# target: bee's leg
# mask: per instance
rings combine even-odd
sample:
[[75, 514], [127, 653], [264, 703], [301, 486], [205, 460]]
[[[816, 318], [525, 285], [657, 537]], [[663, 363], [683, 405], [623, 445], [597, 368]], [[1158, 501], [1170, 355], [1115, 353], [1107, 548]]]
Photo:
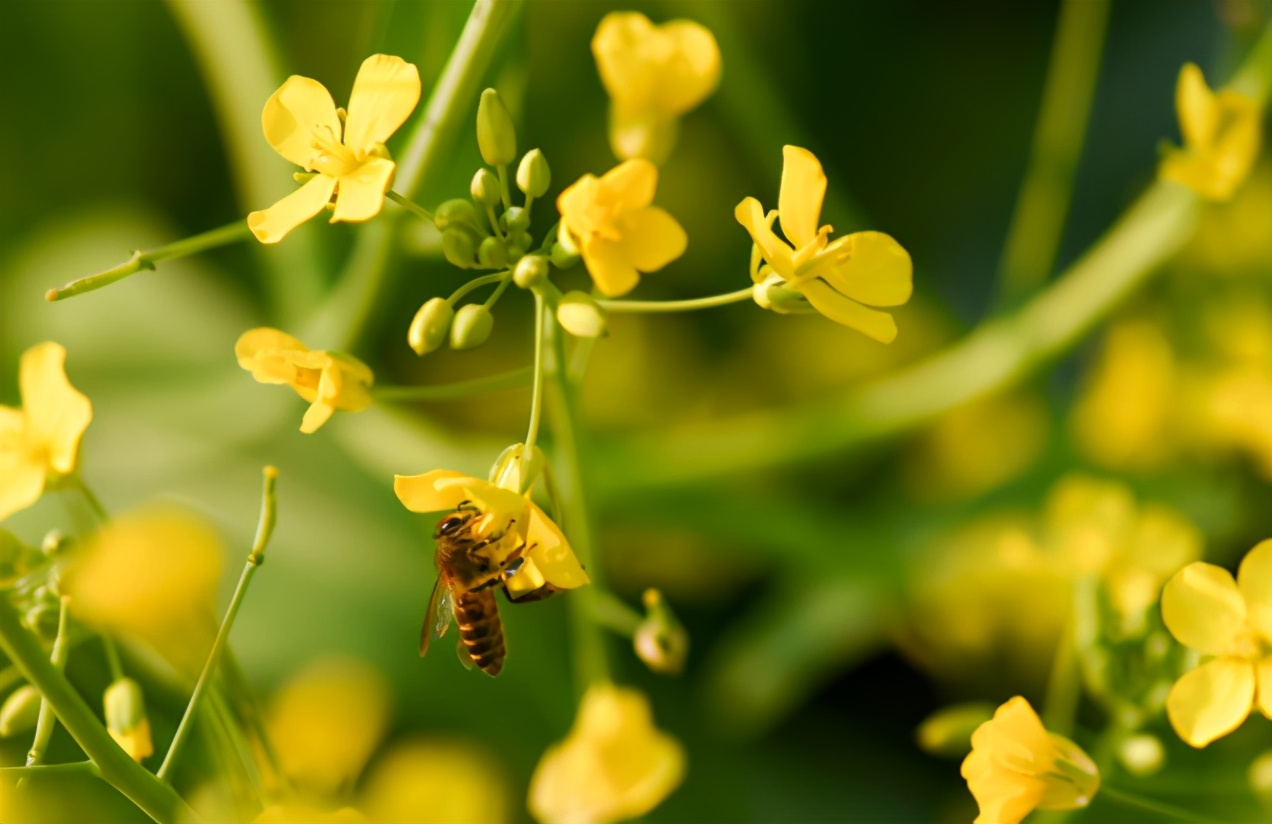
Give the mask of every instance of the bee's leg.
[[549, 583], [546, 583], [536, 589], [516, 595], [510, 594], [505, 581], [504, 588], [505, 594], [509, 601], [516, 603], [526, 603], [540, 601], [558, 594], [562, 590]]

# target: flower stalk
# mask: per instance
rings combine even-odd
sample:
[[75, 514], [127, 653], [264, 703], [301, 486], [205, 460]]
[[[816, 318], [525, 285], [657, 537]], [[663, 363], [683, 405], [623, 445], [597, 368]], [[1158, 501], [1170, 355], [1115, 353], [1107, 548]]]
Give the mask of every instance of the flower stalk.
[[[50, 741], [55, 723], [54, 708], [46, 696], [41, 703], [33, 741], [26, 760], [26, 766], [38, 766], [42, 761]], [[60, 674], [64, 671], [68, 653], [67, 637], [68, 627], [68, 608], [69, 598], [63, 596], [60, 601], [58, 627], [51, 654], [51, 662]]]

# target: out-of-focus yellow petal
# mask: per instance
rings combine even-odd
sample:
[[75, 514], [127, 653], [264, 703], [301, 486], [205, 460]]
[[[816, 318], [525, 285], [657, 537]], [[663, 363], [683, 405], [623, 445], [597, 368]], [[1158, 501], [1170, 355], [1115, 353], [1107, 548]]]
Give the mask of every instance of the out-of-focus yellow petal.
[[330, 353], [332, 370], [338, 370], [342, 377], [338, 395], [334, 398], [337, 408], [348, 411], [358, 411], [370, 405], [372, 401], [370, 389], [374, 382], [374, 376], [369, 367], [352, 356], [336, 353]]
[[622, 252], [630, 263], [641, 272], [656, 271], [682, 255], [687, 247], [687, 235], [679, 223], [667, 212], [659, 207], [649, 206], [629, 212], [619, 222], [623, 237], [621, 244]]
[[798, 249], [813, 241], [817, 234], [819, 220], [827, 184], [827, 180], [819, 160], [808, 150], [787, 144], [783, 149], [784, 160], [779, 195], [778, 209], [781, 227], [788, 240]]
[[1246, 604], [1248, 621], [1263, 637], [1266, 643], [1272, 646], [1272, 538], [1261, 542], [1248, 552], [1240, 565], [1237, 578], [1238, 587]]
[[26, 419], [22, 411], [0, 405], [0, 520], [35, 503], [40, 497], [44, 489], [47, 467], [31, 458], [25, 429]]
[[644, 159], [637, 158], [625, 161], [612, 169], [599, 178], [599, 187], [598, 200], [611, 205], [616, 212], [638, 209], [648, 206], [654, 198], [658, 179], [658, 171], [655, 165]]
[[1198, 66], [1188, 63], [1180, 72], [1176, 93], [1176, 104], [1185, 146], [1166, 155], [1159, 166], [1159, 177], [1188, 186], [1205, 198], [1220, 202], [1229, 200], [1248, 176], [1259, 153], [1262, 129], [1260, 108], [1254, 100], [1230, 89], [1223, 89], [1216, 94], [1209, 89]]
[[580, 564], [562, 531], [538, 506], [531, 504], [529, 511], [529, 522], [526, 542], [529, 547], [528, 558], [547, 582], [561, 589], [571, 589], [590, 583], [590, 579]]
[[1163, 621], [1175, 638], [1185, 645], [1206, 654], [1221, 655], [1232, 652], [1235, 640], [1244, 627], [1247, 613], [1245, 603], [1235, 581], [1228, 571], [1214, 565], [1198, 562], [1190, 564], [1172, 577], [1163, 590], [1161, 604]]
[[1272, 720], [1272, 653], [1264, 656], [1255, 662], [1256, 675], [1257, 706], [1267, 719]]
[[1225, 656], [1217, 658], [1183, 675], [1171, 688], [1166, 701], [1167, 714], [1173, 727], [1182, 740], [1194, 747], [1200, 748], [1233, 731], [1243, 723], [1251, 711], [1255, 694], [1255, 669], [1251, 662], [1243, 659]]
[[335, 407], [327, 402], [319, 399], [312, 402], [303, 416], [300, 431], [305, 434], [311, 434], [319, 429], [335, 413]]
[[252, 820], [252, 824], [366, 824], [369, 820], [354, 808], [345, 807], [332, 810], [304, 803], [273, 804], [266, 808]]
[[508, 796], [500, 765], [489, 753], [471, 744], [447, 741], [414, 740], [397, 746], [374, 763], [363, 794], [363, 807], [372, 821], [388, 824], [501, 824], [509, 819]]
[[894, 320], [890, 314], [868, 308], [836, 291], [820, 280], [812, 280], [799, 284], [797, 289], [808, 298], [810, 304], [822, 315], [836, 322], [854, 329], [882, 343], [889, 343], [894, 340], [897, 334], [897, 328]]
[[47, 342], [30, 348], [21, 356], [19, 380], [26, 423], [26, 437], [33, 446], [45, 453], [49, 468], [60, 474], [68, 474], [74, 470], [80, 439], [92, 419], [92, 407], [88, 398], [71, 386], [64, 369], [66, 350], [59, 343]]
[[1219, 108], [1215, 95], [1206, 82], [1203, 73], [1196, 64], [1189, 62], [1182, 67], [1177, 80], [1176, 95], [1176, 107], [1182, 133], [1186, 142], [1197, 149], [1204, 149], [1210, 145], [1218, 129]]
[[591, 231], [591, 221], [592, 204], [598, 200], [599, 180], [594, 175], [586, 174], [561, 192], [557, 200], [557, 206], [564, 223], [573, 234], [581, 236]]
[[382, 209], [386, 193], [390, 187], [396, 166], [393, 161], [383, 158], [372, 158], [361, 164], [354, 172], [340, 178], [331, 222], [361, 222], [376, 216]]
[[358, 152], [365, 152], [387, 141], [407, 119], [419, 101], [421, 90], [420, 78], [416, 66], [396, 56], [376, 54], [364, 60], [355, 79], [349, 100], [343, 143]]
[[678, 20], [657, 27], [643, 14], [632, 12], [614, 12], [607, 15], [598, 26], [591, 45], [601, 79], [616, 109], [668, 117], [675, 117], [693, 108], [712, 92], [718, 83], [720, 72], [720, 53], [714, 37], [709, 30], [692, 21]]
[[262, 124], [266, 140], [280, 155], [295, 164], [310, 169], [311, 159], [321, 151], [314, 146], [315, 135], [325, 141], [338, 143], [341, 135], [341, 125], [332, 96], [322, 84], [310, 78], [293, 75], [267, 100], [262, 113]]
[[262, 243], [270, 244], [279, 242], [295, 227], [321, 212], [330, 200], [336, 189], [337, 180], [323, 175], [318, 175], [267, 209], [249, 213], [248, 224], [255, 237]]
[[765, 213], [759, 201], [752, 197], [747, 197], [735, 207], [735, 218], [748, 232], [764, 258], [777, 274], [790, 281], [795, 275], [795, 268], [793, 260], [793, 249], [779, 238], [772, 228], [773, 221]]
[[667, 78], [656, 90], [656, 100], [662, 111], [673, 116], [682, 114], [694, 108], [713, 92], [718, 84], [721, 71], [721, 59], [718, 45], [712, 32], [700, 24], [686, 20], [673, 20], [662, 25], [662, 31], [673, 45], [674, 56], [668, 67]]
[[408, 510], [419, 513], [429, 513], [456, 509], [467, 496], [464, 485], [471, 482], [477, 484], [486, 483], [452, 470], [437, 469], [415, 476], [406, 476], [396, 475], [394, 481], [394, 491], [400, 501]]
[[280, 383], [274, 370], [257, 375], [259, 355], [285, 350], [308, 352], [309, 348], [299, 340], [277, 329], [266, 327], [258, 327], [243, 333], [235, 343], [235, 355], [240, 367], [251, 372], [258, 381], [272, 383]]
[[636, 268], [626, 256], [625, 249], [615, 242], [598, 239], [585, 243], [580, 250], [583, 261], [598, 290], [607, 297], [619, 297], [631, 291], [639, 283], [639, 274]]

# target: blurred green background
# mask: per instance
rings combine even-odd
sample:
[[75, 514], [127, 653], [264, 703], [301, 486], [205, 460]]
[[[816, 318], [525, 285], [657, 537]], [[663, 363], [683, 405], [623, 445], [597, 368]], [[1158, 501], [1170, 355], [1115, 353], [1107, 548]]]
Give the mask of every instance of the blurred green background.
[[[530, 392], [516, 389], [464, 402], [373, 407], [305, 437], [296, 430], [304, 406], [288, 390], [258, 385], [233, 362], [233, 341], [252, 325], [287, 325], [332, 284], [360, 227], [314, 222], [272, 249], [245, 244], [168, 265], [66, 303], [45, 304], [43, 291], [150, 247], [238, 219], [290, 187], [290, 167], [264, 144], [254, 112], [287, 73], [316, 77], [344, 102], [361, 59], [374, 52], [398, 54], [420, 66], [426, 98], [470, 9], [466, 2], [262, 2], [254, 5], [277, 49], [252, 116], [226, 124], [185, 33], [163, 2], [14, 2], [0, 4], [6, 110], [0, 130], [0, 401], [17, 406], [16, 359], [26, 347], [49, 338], [67, 345], [70, 380], [92, 399], [96, 416], [83, 444], [84, 475], [113, 512], [157, 498], [185, 501], [213, 517], [227, 537], [226, 592], [255, 526], [260, 465], [279, 466], [280, 521], [270, 555], [238, 619], [232, 640], [245, 672], [263, 695], [319, 655], [348, 652], [384, 670], [395, 685], [394, 736], [462, 736], [482, 742], [501, 762], [516, 814], [538, 755], [567, 730], [574, 714], [565, 599], [504, 609], [511, 657], [498, 680], [464, 671], [448, 653], [416, 658], [416, 636], [432, 582], [431, 523], [405, 511], [391, 493], [392, 476], [446, 467], [482, 474], [504, 445], [522, 439]], [[1057, 2], [855, 2], [526, 3], [489, 72], [518, 119], [520, 147], [544, 149], [558, 190], [584, 173], [609, 169], [605, 100], [587, 44], [600, 18], [616, 7], [701, 21], [717, 32], [725, 69], [718, 93], [683, 121], [680, 145], [661, 173], [658, 199], [689, 231], [689, 253], [641, 283], [636, 298], [689, 298], [745, 286], [749, 244], [731, 209], [746, 194], [775, 203], [783, 142], [806, 146], [823, 160], [831, 184], [825, 219], [840, 231], [875, 228], [897, 237], [915, 259], [917, 299], [897, 313], [901, 338], [889, 349], [816, 317], [778, 317], [747, 304], [680, 317], [614, 317], [584, 391], [593, 458], [630, 435], [814, 399], [912, 360], [973, 326], [992, 309], [1001, 248], [1026, 163], [1059, 8]], [[616, 592], [634, 604], [643, 587], [661, 586], [689, 628], [694, 652], [681, 679], [653, 676], [615, 639], [616, 678], [648, 691], [659, 724], [686, 744], [689, 778], [649, 821], [960, 821], [975, 813], [956, 763], [923, 755], [912, 742], [917, 723], [952, 698], [1042, 697], [1036, 670], [1008, 666], [934, 675], [892, 650], [906, 620], [907, 584], [931, 545], [982, 513], [1035, 509], [1065, 471], [1092, 468], [1069, 439], [1066, 420], [1095, 347], [1086, 343], [1025, 391], [1043, 412], [1017, 466], [986, 481], [947, 490], [924, 434], [777, 469], [734, 473], [696, 484], [623, 484], [635, 466], [595, 465], [591, 495], [602, 557]], [[1178, 140], [1172, 96], [1179, 66], [1193, 60], [1214, 80], [1228, 75], [1268, 4], [1187, 0], [1116, 1], [1058, 266], [1072, 262], [1152, 178], [1159, 140]], [[439, 258], [434, 235], [406, 231], [357, 353], [385, 384], [443, 383], [530, 363], [530, 300], [514, 289], [497, 308], [495, 337], [481, 350], [416, 357], [405, 345], [406, 325], [424, 299], [448, 294], [466, 278]], [[1211, 556], [1229, 561], [1272, 530], [1264, 480], [1245, 462], [1186, 465], [1129, 478], [1141, 496], [1179, 507], [1203, 528]], [[1220, 771], [1272, 743], [1266, 722], [1256, 721], [1205, 759], [1172, 744], [1172, 769]], [[480, 158], [468, 128], [417, 199], [427, 206], [463, 194]], [[30, 542], [67, 518], [55, 495], [4, 524]], [[244, 70], [263, 55], [231, 30], [202, 25], [202, 37]], [[1129, 820], [1098, 799], [1089, 820]], [[550, 198], [535, 209], [537, 231], [552, 223]], [[13, 764], [25, 745], [5, 741], [0, 758]], [[1258, 816], [1244, 799], [1231, 815]]]

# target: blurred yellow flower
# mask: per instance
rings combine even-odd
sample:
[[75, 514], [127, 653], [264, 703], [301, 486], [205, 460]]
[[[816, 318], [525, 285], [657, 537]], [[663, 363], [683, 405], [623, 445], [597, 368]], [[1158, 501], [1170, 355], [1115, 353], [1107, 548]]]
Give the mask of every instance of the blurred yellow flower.
[[[857, 232], [828, 243], [832, 226], [817, 227], [827, 183], [821, 164], [809, 150], [789, 145], [783, 147], [784, 165], [777, 209], [766, 214], [757, 198], [747, 197], [735, 207], [735, 217], [754, 239], [751, 269], [756, 302], [777, 312], [806, 311], [806, 305], [825, 316], [886, 344], [896, 338], [897, 328], [891, 314], [866, 307], [903, 305], [912, 294], [912, 264], [909, 254], [891, 236], [878, 232]], [[775, 221], [780, 220], [785, 242], [772, 230]]]
[[1230, 89], [1221, 89], [1217, 94], [1208, 86], [1200, 69], [1194, 63], [1186, 63], [1180, 71], [1176, 91], [1176, 107], [1185, 146], [1171, 151], [1162, 159], [1158, 173], [1160, 178], [1185, 185], [1207, 200], [1228, 201], [1246, 179], [1258, 155], [1261, 141], [1261, 115], [1257, 101]]
[[639, 282], [639, 273], [656, 271], [682, 255], [687, 245], [687, 236], [680, 224], [665, 210], [651, 205], [658, 181], [658, 169], [647, 160], [636, 159], [623, 162], [599, 178], [586, 174], [560, 194], [556, 203], [562, 217], [559, 235], [564, 244], [577, 250], [600, 292], [608, 297], [618, 297], [630, 292]]
[[577, 719], [567, 739], [545, 751], [531, 780], [528, 803], [533, 816], [546, 824], [603, 824], [643, 816], [659, 804], [684, 780], [685, 754], [677, 741], [654, 727], [648, 702], [640, 692], [605, 684], [591, 686], [582, 701]]
[[252, 820], [252, 824], [366, 824], [368, 818], [352, 807], [344, 807], [332, 810], [303, 803], [273, 804], [266, 808]]
[[719, 81], [721, 64], [719, 48], [712, 33], [700, 24], [686, 20], [675, 20], [656, 26], [645, 15], [634, 12], [613, 12], [604, 17], [596, 30], [591, 46], [603, 84], [611, 99], [610, 118], [610, 139], [613, 152], [621, 159], [644, 158], [659, 164], [665, 159], [675, 141], [678, 117], [697, 106], [714, 91]]
[[66, 350], [59, 343], [45, 342], [29, 348], [20, 358], [19, 385], [23, 405], [20, 410], [0, 405], [0, 521], [36, 502], [48, 484], [75, 471], [80, 439], [92, 419], [91, 401], [69, 384], [64, 368]]
[[472, 745], [458, 742], [415, 740], [397, 745], [375, 763], [368, 778], [360, 806], [372, 821], [387, 824], [499, 824], [509, 819], [508, 799], [500, 765], [486, 752]]
[[337, 109], [328, 90], [314, 79], [293, 75], [267, 100], [261, 117], [265, 138], [278, 154], [315, 175], [301, 187], [266, 210], [249, 213], [248, 225], [262, 243], [277, 243], [296, 226], [320, 213], [336, 196], [332, 221], [366, 221], [380, 212], [396, 168], [383, 144], [405, 121], [419, 101], [421, 87], [417, 67], [395, 56], [376, 54], [364, 60], [355, 79], [347, 114]]
[[1201, 748], [1238, 728], [1255, 707], [1272, 720], [1272, 540], [1265, 540], [1253, 548], [1241, 563], [1236, 580], [1223, 568], [1201, 562], [1189, 564], [1169, 580], [1162, 593], [1162, 619], [1177, 641], [1211, 659], [1182, 676], [1171, 689], [1166, 702], [1168, 717], [1179, 736], [1193, 747]]
[[505, 580], [511, 598], [538, 589], [546, 583], [560, 589], [576, 588], [590, 582], [561, 530], [529, 497], [486, 481], [449, 470], [435, 470], [416, 476], [395, 476], [394, 489], [401, 503], [410, 511], [424, 513], [454, 510], [464, 501], [470, 501], [484, 512], [482, 521], [474, 525], [477, 534], [488, 536], [514, 528], [528, 548], [522, 565], [514, 575]]
[[975, 824], [1017, 824], [1034, 809], [1071, 810], [1087, 807], [1099, 786], [1099, 774], [1096, 765], [1084, 751], [1068, 739], [1047, 731], [1035, 711], [1023, 697], [1017, 696], [1000, 706], [992, 719], [980, 725], [972, 735], [972, 750], [962, 763], [961, 772], [981, 810]]
[[367, 366], [352, 356], [326, 351], [312, 350], [298, 340], [276, 329], [262, 327], [246, 331], [235, 344], [235, 352], [239, 365], [261, 383], [290, 385], [310, 406], [303, 418], [300, 430], [306, 434], [314, 432], [328, 420], [336, 409], [359, 411], [371, 404], [370, 388], [375, 377]]
[[150, 725], [146, 712], [141, 686], [132, 678], [122, 678], [115, 681], [108, 687], [103, 696], [104, 714], [108, 731], [113, 739], [136, 761], [140, 762], [153, 753]]

